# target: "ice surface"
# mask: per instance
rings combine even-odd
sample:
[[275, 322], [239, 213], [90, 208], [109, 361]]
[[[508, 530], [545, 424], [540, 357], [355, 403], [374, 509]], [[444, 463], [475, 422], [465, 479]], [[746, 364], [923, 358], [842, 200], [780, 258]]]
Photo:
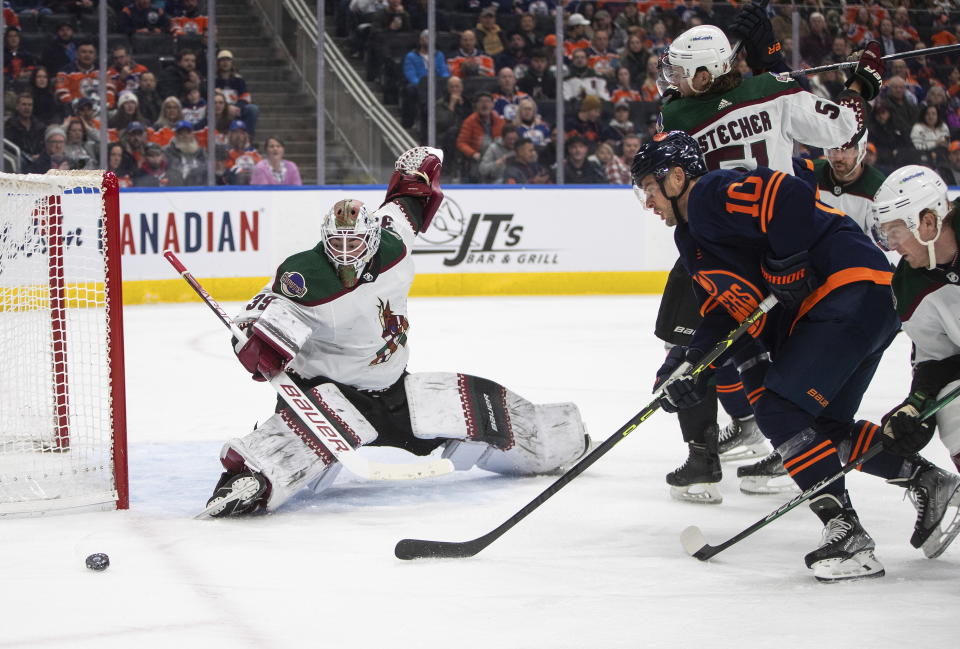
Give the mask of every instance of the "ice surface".
[[[0, 521], [0, 648], [280, 648], [539, 649], [700, 646], [785, 648], [955, 646], [960, 628], [960, 543], [933, 562], [908, 545], [915, 514], [901, 489], [857, 473], [848, 482], [865, 527], [875, 539], [888, 575], [884, 579], [837, 585], [817, 584], [803, 564], [803, 555], [818, 544], [820, 524], [803, 506], [704, 565], [683, 553], [678, 534], [689, 524], [699, 525], [710, 542], [723, 541], [779, 505], [786, 497], [747, 497], [738, 493], [734, 469], [726, 468], [719, 507], [671, 501], [663, 476], [686, 457], [675, 418], [659, 412], [524, 521], [473, 559], [402, 562], [393, 557], [393, 545], [402, 537], [466, 540], [489, 531], [538, 494], [553, 478], [506, 479], [478, 470], [415, 483], [363, 483], [344, 473], [323, 498], [300, 497], [270, 516], [234, 521], [193, 521], [219, 476], [218, 450], [224, 440], [243, 433], [272, 410], [270, 387], [249, 381], [230, 352], [227, 333], [203, 304], [129, 307], [125, 309], [132, 507], [130, 511]], [[603, 440], [644, 405], [663, 350], [652, 334], [658, 296], [633, 297], [417, 299], [410, 301], [412, 370], [455, 370], [494, 378], [533, 401], [573, 400], [580, 406], [592, 435]], [[905, 395], [910, 342], [900, 335], [888, 353], [862, 407], [862, 415], [877, 418]], [[109, 553], [112, 566], [101, 574], [84, 568], [84, 558], [92, 552]], [[941, 443], [933, 441], [928, 456], [943, 467], [951, 466]], [[373, 449], [370, 456], [386, 461], [410, 458], [400, 451]]]

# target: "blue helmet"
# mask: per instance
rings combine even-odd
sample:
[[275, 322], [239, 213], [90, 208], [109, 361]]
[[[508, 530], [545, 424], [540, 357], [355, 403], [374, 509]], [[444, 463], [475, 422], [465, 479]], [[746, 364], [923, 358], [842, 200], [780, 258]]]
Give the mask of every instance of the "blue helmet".
[[658, 132], [649, 142], [644, 144], [634, 156], [631, 169], [633, 183], [638, 186], [645, 176], [653, 174], [658, 182], [662, 182], [672, 167], [680, 167], [688, 178], [696, 178], [705, 175], [708, 171], [702, 152], [696, 140], [683, 131]]

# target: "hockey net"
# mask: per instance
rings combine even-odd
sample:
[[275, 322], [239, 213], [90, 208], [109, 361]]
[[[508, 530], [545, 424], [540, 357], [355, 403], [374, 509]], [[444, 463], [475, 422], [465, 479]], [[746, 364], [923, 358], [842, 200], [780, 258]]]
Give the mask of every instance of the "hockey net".
[[64, 510], [124, 508], [128, 506], [124, 401], [121, 280], [118, 235], [118, 194], [115, 176], [97, 170], [24, 175], [0, 174], [0, 363], [0, 516]]

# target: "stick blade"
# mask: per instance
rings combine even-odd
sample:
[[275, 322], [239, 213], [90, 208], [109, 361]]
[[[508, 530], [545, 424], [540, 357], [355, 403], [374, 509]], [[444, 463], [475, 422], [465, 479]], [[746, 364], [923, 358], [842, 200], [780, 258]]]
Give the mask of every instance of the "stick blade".
[[474, 556], [486, 546], [475, 541], [465, 542], [451, 542], [414, 539], [402, 539], [395, 545], [395, 555], [398, 559], [407, 560], [426, 558], [465, 558]]
[[689, 526], [681, 532], [680, 539], [684, 550], [690, 555], [702, 561], [708, 560], [711, 556], [709, 552], [710, 547], [699, 527], [695, 526]]

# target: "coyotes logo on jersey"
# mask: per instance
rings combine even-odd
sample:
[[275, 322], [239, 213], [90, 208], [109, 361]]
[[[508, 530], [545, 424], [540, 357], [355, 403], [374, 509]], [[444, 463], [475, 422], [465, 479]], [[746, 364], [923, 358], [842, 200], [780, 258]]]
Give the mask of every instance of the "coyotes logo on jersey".
[[379, 299], [378, 316], [383, 328], [382, 336], [386, 342], [384, 346], [379, 349], [370, 365], [375, 365], [387, 362], [396, 351], [407, 342], [406, 330], [410, 327], [407, 318], [403, 315], [397, 315], [393, 313], [389, 301], [385, 303]]

